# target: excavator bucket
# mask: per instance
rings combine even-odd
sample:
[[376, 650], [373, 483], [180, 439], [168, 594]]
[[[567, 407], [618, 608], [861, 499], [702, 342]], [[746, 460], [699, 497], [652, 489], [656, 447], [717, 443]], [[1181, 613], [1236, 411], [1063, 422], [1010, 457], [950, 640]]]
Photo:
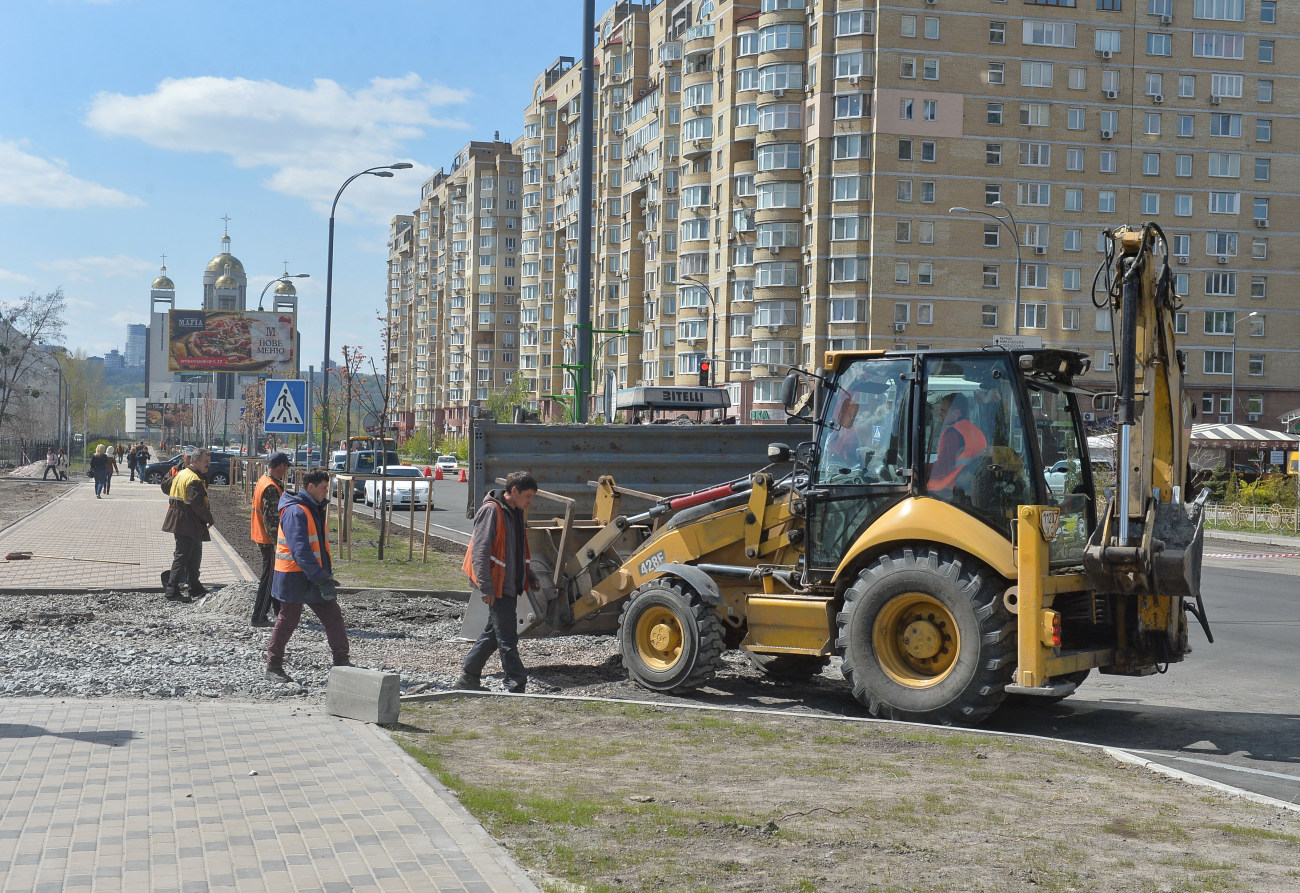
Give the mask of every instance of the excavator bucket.
[[1194, 502], [1162, 503], [1151, 500], [1143, 521], [1131, 525], [1130, 533], [1137, 542], [1129, 547], [1110, 544], [1110, 524], [1102, 524], [1095, 529], [1084, 552], [1084, 566], [1091, 585], [1097, 592], [1158, 596], [1199, 600], [1204, 524], [1204, 495]]

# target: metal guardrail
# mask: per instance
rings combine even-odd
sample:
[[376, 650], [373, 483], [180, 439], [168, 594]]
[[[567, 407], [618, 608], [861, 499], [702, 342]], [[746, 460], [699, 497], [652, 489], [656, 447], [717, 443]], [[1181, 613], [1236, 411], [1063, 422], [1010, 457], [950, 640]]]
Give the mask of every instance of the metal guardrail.
[[534, 474], [542, 488], [574, 501], [576, 512], [589, 515], [594, 506], [594, 489], [589, 482], [610, 474], [620, 486], [664, 497], [689, 492], [748, 475], [767, 465], [767, 444], [777, 442], [792, 446], [812, 438], [812, 426], [542, 425], [516, 425], [474, 419], [471, 428], [467, 517], [472, 517], [487, 492], [512, 471], [526, 470]]
[[1243, 505], [1236, 503], [1230, 505], [1210, 504], [1206, 506], [1206, 528], [1233, 530], [1252, 530], [1288, 533], [1292, 535], [1300, 534], [1300, 515], [1295, 507], [1284, 507], [1279, 504], [1265, 505]]

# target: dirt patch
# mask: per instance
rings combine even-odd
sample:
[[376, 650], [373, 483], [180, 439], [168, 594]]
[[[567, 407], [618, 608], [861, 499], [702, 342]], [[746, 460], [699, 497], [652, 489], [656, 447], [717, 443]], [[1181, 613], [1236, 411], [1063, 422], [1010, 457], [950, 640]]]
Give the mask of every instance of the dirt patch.
[[850, 723], [624, 705], [465, 698], [406, 707], [393, 736], [442, 779], [521, 864], [541, 877], [545, 889], [696, 891], [956, 891], [1241, 891], [1279, 893], [1300, 887], [1300, 817], [1124, 767], [1093, 749], [923, 727]]
[[42, 507], [64, 493], [70, 485], [61, 483], [24, 482], [12, 480], [2, 480], [0, 484], [0, 531], [34, 511]]

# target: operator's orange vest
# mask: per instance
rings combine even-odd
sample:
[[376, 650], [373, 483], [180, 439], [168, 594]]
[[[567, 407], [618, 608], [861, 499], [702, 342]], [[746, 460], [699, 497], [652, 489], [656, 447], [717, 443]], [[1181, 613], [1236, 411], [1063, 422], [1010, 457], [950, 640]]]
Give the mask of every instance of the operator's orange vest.
[[[313, 515], [306, 507], [299, 504], [287, 506], [281, 510], [282, 518], [284, 512], [296, 507], [302, 510], [305, 516], [309, 544], [319, 564], [323, 567], [324, 563], [321, 559], [322, 546], [326, 555], [330, 554], [328, 539], [327, 521], [324, 530], [318, 531]], [[278, 572], [302, 572], [302, 568], [294, 560], [288, 544], [282, 533], [278, 534], [274, 570]]]
[[284, 492], [279, 482], [269, 475], [263, 475], [256, 486], [253, 497], [251, 519], [251, 537], [254, 542], [270, 546], [276, 542], [276, 538], [266, 528], [261, 508], [265, 490], [269, 487], [275, 487], [278, 494]]
[[[496, 523], [491, 552], [491, 578], [495, 597], [502, 598], [506, 564], [505, 559], [507, 540], [505, 525], [504, 509], [494, 498], [492, 502], [497, 514]], [[472, 537], [463, 562], [463, 571], [476, 586], [480, 585], [474, 574], [472, 556], [474, 545]], [[530, 564], [530, 550], [527, 539], [525, 526], [524, 544], [525, 560], [525, 585], [527, 585], [527, 569]]]
[[951, 487], [960, 473], [971, 459], [983, 452], [987, 446], [987, 441], [981, 430], [967, 419], [961, 418], [950, 427], [962, 436], [964, 445], [961, 453], [957, 456], [952, 469], [939, 478], [931, 478], [926, 485], [929, 490], [941, 490]]

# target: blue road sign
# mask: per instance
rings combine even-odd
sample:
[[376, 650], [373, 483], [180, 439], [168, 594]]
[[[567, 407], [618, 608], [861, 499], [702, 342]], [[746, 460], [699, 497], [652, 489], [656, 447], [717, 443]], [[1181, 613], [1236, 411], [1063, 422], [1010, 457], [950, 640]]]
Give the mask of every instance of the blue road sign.
[[306, 432], [307, 400], [306, 380], [269, 379], [264, 381], [264, 405], [265, 409], [264, 428], [267, 433], [301, 434]]

